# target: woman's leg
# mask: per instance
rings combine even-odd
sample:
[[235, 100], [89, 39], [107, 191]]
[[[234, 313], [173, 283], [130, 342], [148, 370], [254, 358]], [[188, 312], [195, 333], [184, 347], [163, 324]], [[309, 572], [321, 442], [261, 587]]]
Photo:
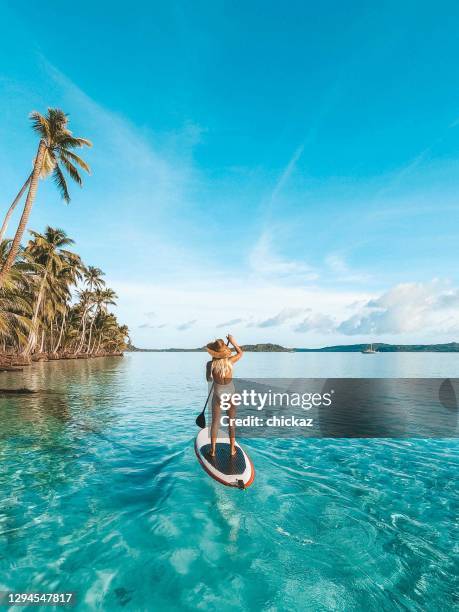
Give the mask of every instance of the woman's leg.
[[220, 402], [218, 396], [214, 396], [212, 403], [212, 413], [211, 436], [211, 450], [210, 452], [211, 456], [215, 456], [216, 448], [216, 441], [218, 433], [220, 422], [221, 409]]
[[230, 451], [231, 455], [236, 455], [235, 442], [235, 426], [232, 420], [236, 418], [236, 408], [234, 404], [232, 404], [228, 411], [229, 420], [228, 429], [229, 436], [230, 440]]

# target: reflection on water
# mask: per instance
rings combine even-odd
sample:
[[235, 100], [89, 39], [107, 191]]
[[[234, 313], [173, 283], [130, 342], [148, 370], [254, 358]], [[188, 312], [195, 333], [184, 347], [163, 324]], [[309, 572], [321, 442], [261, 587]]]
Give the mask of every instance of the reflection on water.
[[[245, 492], [228, 490], [207, 478], [193, 455], [194, 420], [206, 394], [203, 354], [134, 354], [118, 358], [39, 363], [21, 373], [2, 373], [1, 388], [29, 387], [39, 392], [30, 396], [0, 396], [0, 589], [77, 590], [81, 609], [217, 609], [391, 610], [452, 609], [455, 572], [452, 555], [458, 448], [456, 440], [244, 440], [258, 472], [253, 487]], [[249, 377], [455, 377], [459, 356], [406, 354], [368, 356], [337, 354], [247, 354], [238, 368], [238, 375]]]

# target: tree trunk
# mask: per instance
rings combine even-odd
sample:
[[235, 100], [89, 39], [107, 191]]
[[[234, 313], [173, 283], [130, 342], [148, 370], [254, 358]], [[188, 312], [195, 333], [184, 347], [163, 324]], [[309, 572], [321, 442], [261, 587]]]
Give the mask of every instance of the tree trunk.
[[6, 214], [1, 228], [0, 229], [0, 244], [4, 237], [10, 218], [15, 209], [16, 205], [18, 204], [27, 188], [29, 184], [31, 179], [32, 173], [31, 173], [24, 184], [11, 205]]
[[94, 316], [91, 321], [89, 333], [88, 346], [87, 351], [85, 352], [90, 353], [91, 351], [91, 344], [93, 327], [95, 319], [95, 316]]
[[82, 331], [81, 340], [79, 344], [78, 348], [76, 352], [81, 353], [84, 345], [85, 343], [86, 329], [86, 325], [89, 312], [93, 305], [89, 304], [84, 308], [84, 309], [82, 317]]
[[97, 337], [95, 333], [94, 336], [94, 340], [93, 342], [91, 350], [90, 348], [90, 353], [93, 354], [94, 354], [97, 341]]
[[5, 280], [17, 256], [22, 238], [24, 233], [37, 191], [40, 174], [42, 169], [46, 146], [45, 142], [41, 139], [38, 149], [31, 178], [28, 192], [23, 211], [17, 230], [7, 257], [0, 272], [0, 289], [3, 285]]
[[40, 349], [39, 353], [43, 353], [44, 349], [45, 331], [44, 327], [43, 326], [42, 333]]
[[39, 312], [43, 297], [44, 292], [44, 288], [47, 277], [48, 270], [46, 268], [43, 278], [41, 282], [33, 315], [31, 329], [29, 335], [27, 344], [23, 352], [23, 355], [30, 355], [34, 347], [36, 342], [37, 332], [37, 325]]
[[100, 336], [99, 339], [97, 349], [96, 348], [95, 353], [96, 355], [99, 351], [102, 338], [102, 336]]
[[87, 309], [85, 308], [83, 312], [82, 319], [82, 333], [80, 342], [77, 350], [75, 352], [80, 353], [84, 344], [85, 337], [86, 333], [86, 315]]
[[54, 348], [53, 353], [56, 354], [57, 354], [61, 343], [64, 329], [66, 316], [66, 311], [64, 311], [63, 316], [60, 332], [58, 340], [56, 345]]

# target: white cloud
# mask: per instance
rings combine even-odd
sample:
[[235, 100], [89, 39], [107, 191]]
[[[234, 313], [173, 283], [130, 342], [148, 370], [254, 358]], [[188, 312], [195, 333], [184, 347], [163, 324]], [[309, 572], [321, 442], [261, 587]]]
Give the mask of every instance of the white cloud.
[[453, 308], [459, 306], [459, 289], [447, 291], [441, 295], [438, 299], [438, 308]]
[[333, 332], [336, 328], [336, 320], [328, 315], [317, 313], [311, 313], [293, 328], [295, 332], [304, 333], [308, 332], [323, 333], [328, 334]]
[[446, 311], [456, 305], [457, 290], [452, 292], [446, 288], [444, 283], [433, 281], [429, 283], [410, 283], [400, 284], [392, 288], [378, 297], [370, 300], [355, 314], [341, 322], [337, 330], [346, 335], [373, 334], [373, 335], [400, 334], [438, 330], [440, 332], [447, 320], [451, 329], [451, 324], [459, 326], [459, 316], [453, 313], [445, 320]]

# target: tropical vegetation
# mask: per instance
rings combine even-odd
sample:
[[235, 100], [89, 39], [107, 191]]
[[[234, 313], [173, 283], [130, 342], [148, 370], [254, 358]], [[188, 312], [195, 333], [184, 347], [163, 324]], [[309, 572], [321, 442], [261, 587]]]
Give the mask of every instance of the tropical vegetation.
[[[114, 314], [109, 311], [109, 307], [115, 304], [116, 294], [112, 289], [106, 287], [102, 271], [98, 268], [84, 265], [79, 255], [68, 249], [74, 244], [62, 229], [47, 227], [43, 234], [31, 230], [31, 240], [20, 251], [4, 285], [0, 290], [0, 356], [4, 362], [10, 355], [10, 361], [22, 364], [34, 359], [53, 359], [98, 356], [109, 354], [118, 354], [127, 347], [128, 327], [119, 324]], [[3, 260], [10, 247], [8, 239], [0, 244], [0, 259]]]
[[[48, 226], [43, 233], [30, 230], [30, 239], [25, 246], [21, 244], [40, 180], [52, 176], [65, 202], [71, 201], [65, 173], [81, 187], [82, 181], [78, 168], [91, 172], [88, 165], [73, 149], [92, 146], [88, 139], [74, 137], [68, 127], [68, 116], [59, 109], [48, 108], [46, 116], [34, 111], [31, 115], [32, 127], [39, 137], [39, 144], [31, 172], [6, 212], [0, 231], [0, 364], [2, 368], [30, 363], [31, 360], [90, 357], [94, 356], [122, 354], [129, 342], [127, 327], [119, 324], [114, 314], [108, 309], [116, 303], [116, 293], [106, 286], [103, 272], [99, 268], [85, 265], [78, 254], [72, 250], [74, 242], [63, 230]], [[14, 210], [27, 192], [19, 224], [12, 239], [4, 238]]]

